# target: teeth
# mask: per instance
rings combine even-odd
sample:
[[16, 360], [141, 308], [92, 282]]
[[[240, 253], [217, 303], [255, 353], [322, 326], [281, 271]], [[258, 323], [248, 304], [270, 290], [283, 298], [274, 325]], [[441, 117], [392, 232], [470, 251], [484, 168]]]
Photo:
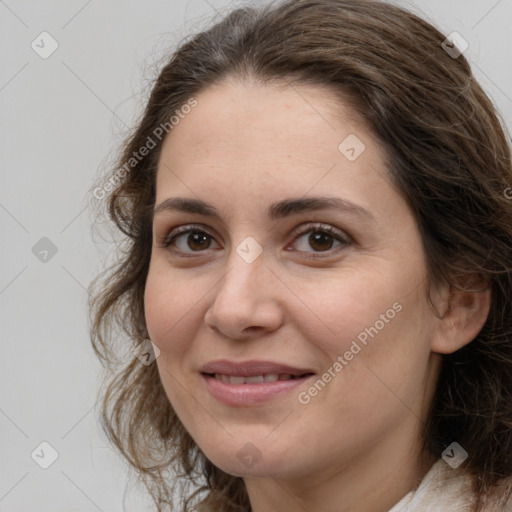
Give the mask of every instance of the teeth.
[[282, 381], [291, 380], [292, 378], [291, 374], [273, 374], [259, 375], [247, 377], [239, 376], [232, 376], [221, 374], [215, 374], [215, 378], [227, 384], [239, 385], [246, 384], [273, 383], [277, 381]]
[[229, 376], [222, 374], [216, 374], [215, 376], [218, 380], [220, 376], [220, 380], [225, 383], [230, 383], [230, 379]]
[[244, 377], [236, 376], [231, 376], [229, 377], [228, 378], [230, 383], [234, 385], [240, 385], [245, 383], [245, 379]]
[[245, 382], [248, 383], [263, 383], [264, 381], [264, 377], [263, 375], [259, 375], [257, 376], [252, 376], [245, 378]]

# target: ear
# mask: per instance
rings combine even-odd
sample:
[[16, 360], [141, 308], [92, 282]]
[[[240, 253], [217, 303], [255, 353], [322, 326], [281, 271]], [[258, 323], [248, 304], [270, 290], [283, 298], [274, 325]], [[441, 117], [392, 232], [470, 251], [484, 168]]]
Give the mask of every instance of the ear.
[[466, 276], [458, 281], [463, 289], [459, 289], [453, 286], [444, 289], [438, 296], [440, 300], [436, 304], [442, 317], [437, 319], [437, 328], [433, 334], [431, 346], [432, 351], [443, 354], [449, 354], [454, 352], [473, 341], [482, 329], [488, 317], [491, 301], [491, 290], [487, 283], [481, 278], [475, 278], [475, 276]]

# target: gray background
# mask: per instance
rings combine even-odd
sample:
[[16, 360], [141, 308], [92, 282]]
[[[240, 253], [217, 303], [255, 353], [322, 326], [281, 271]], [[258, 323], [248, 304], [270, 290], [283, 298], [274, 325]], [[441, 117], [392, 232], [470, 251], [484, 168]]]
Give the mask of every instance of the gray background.
[[[123, 506], [123, 496], [127, 480], [126, 466], [109, 446], [98, 425], [95, 408], [101, 371], [89, 341], [86, 311], [87, 287], [92, 278], [103, 266], [112, 244], [91, 236], [91, 215], [87, 209], [94, 181], [104, 171], [127, 130], [140, 115], [149, 88], [168, 49], [174, 47], [187, 33], [201, 29], [216, 12], [222, 13], [231, 4], [226, 0], [72, 1], [0, 0], [2, 64], [0, 71], [0, 176], [0, 226], [2, 237], [0, 272], [0, 296], [2, 355], [0, 362], [0, 427], [1, 431], [0, 512], [36, 512], [150, 510], [149, 500], [136, 490], [129, 491]], [[430, 19], [447, 34], [457, 30], [471, 44], [465, 54], [471, 59], [476, 76], [501, 111], [510, 130], [512, 126], [512, 0], [418, 0], [414, 2], [398, 2]], [[59, 46], [51, 56], [44, 60], [30, 46], [44, 30], [51, 34]], [[39, 444], [45, 440], [57, 451], [58, 457], [48, 469], [43, 469], [30, 457], [35, 448], [41, 462], [51, 453]], [[45, 244], [40, 238], [47, 237], [58, 251], [53, 255]]]

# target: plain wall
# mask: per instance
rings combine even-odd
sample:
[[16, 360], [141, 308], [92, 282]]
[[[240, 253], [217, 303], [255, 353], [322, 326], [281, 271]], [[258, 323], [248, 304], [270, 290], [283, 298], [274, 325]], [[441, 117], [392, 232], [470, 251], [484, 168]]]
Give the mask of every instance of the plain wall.
[[[3, 61], [0, 70], [0, 176], [0, 223], [2, 238], [0, 273], [0, 298], [2, 354], [0, 362], [0, 427], [1, 431], [0, 512], [150, 511], [149, 500], [136, 490], [129, 493], [123, 507], [123, 496], [127, 480], [125, 466], [99, 429], [95, 406], [101, 369], [89, 343], [86, 304], [89, 281], [103, 267], [109, 244], [91, 238], [89, 205], [93, 181], [104, 169], [123, 136], [141, 113], [146, 95], [166, 49], [172, 48], [190, 31], [197, 31], [216, 11], [223, 11], [231, 3], [224, 0], [73, 1], [9, 0], [0, 3], [0, 41]], [[414, 2], [397, 2], [430, 17], [446, 34], [458, 30], [470, 44], [465, 54], [471, 59], [476, 76], [501, 111], [512, 131], [512, 0], [420, 0]], [[30, 46], [34, 39], [40, 53], [50, 51], [52, 40], [38, 35], [45, 30], [58, 42], [58, 49], [45, 60]], [[30, 455], [43, 463], [51, 457], [51, 449], [39, 443], [47, 441], [59, 454], [49, 469], [42, 469]]]

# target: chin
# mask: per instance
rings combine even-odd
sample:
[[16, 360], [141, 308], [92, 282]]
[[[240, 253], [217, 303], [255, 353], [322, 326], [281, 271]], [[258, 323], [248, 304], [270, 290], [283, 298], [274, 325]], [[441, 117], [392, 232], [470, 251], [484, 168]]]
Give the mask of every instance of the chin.
[[297, 462], [289, 458], [290, 450], [281, 451], [275, 446], [269, 446], [261, 447], [261, 450], [254, 444], [250, 442], [243, 443], [234, 443], [228, 446], [224, 445], [222, 452], [218, 450], [218, 446], [212, 448], [212, 450], [203, 451], [211, 463], [226, 473], [236, 477], [263, 477], [268, 478], [269, 474], [282, 478], [297, 476]]

